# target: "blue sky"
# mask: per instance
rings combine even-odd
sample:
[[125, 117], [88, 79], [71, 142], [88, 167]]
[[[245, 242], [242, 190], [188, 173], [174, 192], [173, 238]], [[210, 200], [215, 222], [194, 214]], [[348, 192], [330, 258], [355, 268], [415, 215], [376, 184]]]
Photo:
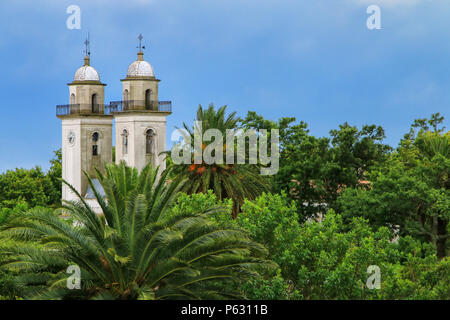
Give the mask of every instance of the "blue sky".
[[[89, 30], [91, 37], [91, 64], [99, 71], [102, 81], [106, 83], [106, 101], [121, 100], [121, 79], [125, 76], [128, 65], [136, 59], [137, 36], [143, 32], [146, 47], [145, 59], [153, 65], [160, 82], [160, 100], [173, 100], [173, 113], [168, 119], [168, 134], [184, 121], [192, 121], [198, 105], [226, 105], [243, 116], [251, 109], [270, 119], [293, 116], [308, 123], [313, 135], [324, 136], [346, 120], [353, 125], [380, 124], [386, 129], [388, 143], [395, 146], [415, 118], [427, 117], [436, 111], [450, 118], [450, 1], [446, 0], [203, 0], [92, 0], [88, 1], [42, 0], [0, 1], [0, 65], [2, 73], [0, 80], [1, 99], [0, 108], [0, 172], [18, 167], [28, 168], [39, 165], [46, 169], [52, 154], [61, 145], [61, 122], [55, 115], [55, 105], [69, 102], [67, 83], [72, 81], [75, 71], [82, 65], [84, 40]], [[381, 30], [368, 30], [366, 26], [366, 7], [377, 3], [381, 8]], [[81, 30], [67, 30], [67, 7], [73, 3], [81, 8]]]

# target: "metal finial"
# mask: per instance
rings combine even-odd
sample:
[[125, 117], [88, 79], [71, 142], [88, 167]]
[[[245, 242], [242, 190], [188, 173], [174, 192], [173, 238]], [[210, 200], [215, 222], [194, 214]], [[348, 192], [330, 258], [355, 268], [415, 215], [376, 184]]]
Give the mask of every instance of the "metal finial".
[[145, 49], [145, 46], [142, 46], [142, 43], [143, 37], [141, 33], [138, 38], [139, 42], [139, 46], [136, 48], [139, 48], [139, 52], [142, 52], [142, 49]]
[[91, 52], [90, 51], [90, 35], [88, 32], [88, 36], [85, 42], [84, 41], [85, 47], [85, 55], [90, 57]]

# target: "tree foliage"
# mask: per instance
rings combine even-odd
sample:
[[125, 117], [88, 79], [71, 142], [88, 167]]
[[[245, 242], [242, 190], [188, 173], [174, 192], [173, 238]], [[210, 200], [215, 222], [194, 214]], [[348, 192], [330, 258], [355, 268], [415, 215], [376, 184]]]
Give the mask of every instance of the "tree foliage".
[[340, 125], [338, 130], [330, 130], [330, 137], [323, 137], [319, 138], [311, 135], [306, 123], [302, 121], [295, 125], [295, 118], [282, 118], [276, 122], [267, 120], [253, 112], [249, 112], [245, 118], [241, 120], [245, 128], [266, 129], [280, 129], [280, 170], [274, 177], [274, 192], [285, 191], [290, 197], [296, 201], [300, 216], [303, 221], [326, 211], [327, 207], [333, 207], [338, 196], [343, 188], [358, 186], [365, 182], [369, 170], [376, 165], [382, 163], [386, 160], [391, 148], [382, 142], [385, 137], [384, 128], [374, 125], [366, 125], [359, 129], [346, 123]]
[[[450, 299], [449, 221], [450, 217], [450, 134], [443, 125], [444, 117], [437, 113], [428, 118], [416, 119], [395, 150], [384, 143], [385, 133], [382, 127], [374, 125], [354, 126], [344, 123], [324, 137], [312, 136], [306, 123], [287, 117], [272, 122], [252, 111], [240, 120], [235, 113], [227, 114], [225, 106], [216, 110], [213, 105], [206, 109], [199, 107], [196, 120], [202, 122], [202, 133], [211, 128], [218, 129], [225, 136], [227, 130], [244, 129], [278, 129], [280, 134], [280, 170], [276, 175], [264, 178], [259, 173], [260, 165], [191, 164], [175, 165], [168, 156], [168, 167], [159, 180], [157, 171], [148, 167], [141, 173], [124, 165], [107, 165], [106, 173], [97, 176], [107, 196], [103, 199], [90, 181], [104, 215], [98, 217], [82, 198], [56, 210], [61, 196], [61, 152], [57, 150], [48, 173], [37, 167], [30, 170], [18, 169], [0, 174], [0, 298], [111, 299], [186, 299], [244, 297], [250, 299]], [[82, 273], [82, 289], [73, 291], [66, 288], [68, 265], [79, 265]], [[381, 289], [368, 289], [368, 266], [380, 267]], [[193, 127], [183, 124], [189, 136], [194, 140]], [[223, 150], [237, 147], [224, 143]]]
[[[400, 237], [396, 242], [392, 241], [392, 234], [386, 226], [374, 230], [367, 220], [357, 217], [346, 223], [341, 215], [330, 210], [321, 222], [313, 220], [301, 224], [297, 222], [295, 203], [290, 202], [285, 196], [265, 194], [254, 201], [246, 201], [243, 207], [243, 212], [234, 222], [250, 232], [253, 239], [262, 243], [269, 249], [269, 255], [280, 267], [280, 274], [267, 273], [265, 280], [254, 280], [251, 288], [245, 287], [245, 294], [253, 298], [257, 297], [270, 299], [273, 295], [271, 289], [279, 288], [279, 299], [369, 299], [448, 299], [450, 295], [450, 258], [438, 260], [432, 246], [409, 237]], [[371, 289], [367, 288], [367, 268], [372, 265], [379, 266], [381, 273], [381, 289]]]
[[[444, 119], [435, 113], [430, 120], [424, 119], [416, 120], [411, 130], [401, 142], [399, 147], [385, 164], [374, 169], [370, 175], [370, 187], [366, 190], [353, 188], [344, 190], [337, 202], [338, 210], [346, 217], [362, 216], [368, 219], [374, 227], [386, 226], [400, 235], [411, 235], [423, 240], [428, 241], [435, 245], [438, 255], [441, 259], [447, 255], [448, 249], [450, 210], [450, 132], [444, 133], [438, 124]], [[420, 126], [420, 131], [416, 133], [414, 129]], [[430, 127], [434, 131], [429, 131]]]
[[[236, 149], [235, 143], [228, 146], [224, 140], [223, 147], [223, 159], [222, 164], [216, 162], [211, 164], [206, 163], [204, 158], [201, 164], [194, 164], [195, 150], [191, 153], [191, 164], [173, 164], [174, 175], [178, 177], [184, 177], [190, 181], [185, 187], [183, 191], [189, 194], [198, 193], [200, 192], [205, 193], [213, 189], [218, 199], [233, 199], [233, 217], [236, 217], [245, 199], [253, 199], [263, 192], [270, 188], [270, 184], [266, 180], [260, 173], [258, 165], [243, 164], [226, 164], [226, 150], [231, 148]], [[195, 120], [202, 123], [201, 129], [197, 127], [202, 136], [209, 129], [214, 129], [219, 131], [223, 137], [227, 137], [227, 130], [234, 131], [238, 129], [238, 119], [235, 112], [226, 115], [226, 105], [215, 111], [214, 105], [210, 105], [206, 110], [199, 106]], [[184, 123], [183, 126], [193, 143], [195, 139], [195, 129]], [[202, 145], [202, 153], [206, 146], [206, 141]]]
[[0, 175], [0, 207], [13, 209], [18, 203], [25, 202], [31, 207], [40, 206], [56, 206], [61, 203], [61, 150], [55, 151], [55, 157], [50, 161], [51, 165], [49, 170], [46, 174], [39, 166], [31, 169], [21, 169], [9, 170]]
[[[235, 291], [225, 290], [219, 285], [257, 274], [252, 268], [271, 264], [265, 259], [266, 251], [262, 246], [251, 240], [243, 230], [237, 227], [222, 228], [208, 217], [211, 213], [223, 211], [227, 208], [206, 206], [199, 210], [190, 210], [178, 206], [176, 211], [170, 211], [178, 196], [184, 182], [181, 178], [170, 183], [167, 178], [170, 172], [166, 171], [158, 178], [158, 170], [147, 166], [139, 175], [136, 169], [128, 168], [123, 162], [119, 165], [107, 165], [105, 176], [98, 171], [98, 178], [107, 196], [103, 199], [89, 178], [90, 184], [104, 215], [98, 216], [78, 193], [79, 201], [67, 203], [64, 207], [77, 223], [71, 224], [59, 217], [57, 211], [41, 208], [34, 209], [9, 221], [2, 229], [1, 238], [17, 240], [14, 244], [2, 247], [0, 253], [3, 257], [1, 268], [18, 273], [15, 277], [16, 287], [22, 288], [22, 295], [29, 298], [46, 299], [211, 299], [236, 297]], [[69, 265], [77, 265], [81, 270], [81, 290], [71, 290], [67, 288], [67, 281], [70, 275], [65, 272]]]

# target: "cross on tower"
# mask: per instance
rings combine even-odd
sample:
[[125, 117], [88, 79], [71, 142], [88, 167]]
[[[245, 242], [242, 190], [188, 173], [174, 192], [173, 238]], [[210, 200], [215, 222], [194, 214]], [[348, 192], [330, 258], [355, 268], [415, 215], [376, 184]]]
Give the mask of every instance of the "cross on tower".
[[85, 47], [85, 54], [86, 56], [90, 56], [91, 52], [90, 54], [90, 42], [89, 37], [90, 39], [89, 33], [88, 36], [85, 42], [84, 41]]
[[138, 38], [139, 42], [139, 46], [136, 48], [139, 48], [139, 52], [142, 52], [142, 49], [145, 49], [145, 46], [142, 46], [142, 43], [143, 37], [141, 33]]

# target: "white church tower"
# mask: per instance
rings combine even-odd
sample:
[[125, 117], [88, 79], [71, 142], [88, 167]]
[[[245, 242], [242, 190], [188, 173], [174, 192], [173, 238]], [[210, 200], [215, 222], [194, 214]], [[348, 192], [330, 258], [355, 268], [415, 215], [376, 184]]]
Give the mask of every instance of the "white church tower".
[[158, 94], [158, 85], [160, 81], [156, 77], [152, 66], [143, 57], [142, 34], [139, 37], [139, 49], [137, 61], [133, 62], [128, 69], [126, 78], [122, 80], [123, 88], [123, 101], [111, 102], [110, 108], [115, 120], [116, 164], [124, 160], [129, 166], [136, 167], [140, 172], [147, 164], [151, 164], [155, 167], [159, 165], [162, 170], [166, 168], [165, 156], [159, 154], [166, 150], [166, 117], [171, 114], [171, 102], [167, 101], [159, 101]]
[[[138, 59], [129, 66], [126, 78], [122, 80], [123, 86], [123, 100], [112, 102], [105, 108], [104, 99], [104, 85], [101, 81], [98, 73], [90, 64], [89, 40], [86, 40], [86, 55], [83, 66], [77, 70], [73, 82], [68, 84], [70, 104], [57, 106], [57, 117], [62, 120], [62, 178], [75, 188], [97, 213], [101, 213], [101, 209], [95, 199], [93, 192], [88, 183], [85, 172], [92, 178], [96, 188], [100, 193], [104, 192], [97, 179], [96, 169], [104, 173], [104, 163], [112, 163], [112, 126], [115, 119], [116, 164], [124, 160], [128, 166], [135, 167], [140, 171], [148, 164], [166, 169], [165, 156], [159, 154], [166, 150], [166, 117], [171, 114], [171, 101], [158, 101], [158, 85], [160, 80], [155, 78], [153, 67], [143, 59], [142, 35], [140, 35]], [[78, 200], [76, 195], [64, 183], [62, 191], [62, 199], [67, 201]]]
[[[88, 173], [90, 177], [95, 178], [95, 168], [104, 171], [104, 163], [112, 162], [112, 129], [113, 115], [105, 115], [104, 92], [105, 84], [101, 83], [98, 72], [90, 64], [90, 54], [88, 48], [90, 42], [86, 41], [86, 55], [83, 66], [77, 70], [73, 82], [69, 84], [70, 105], [57, 106], [57, 117], [62, 120], [62, 178], [70, 183], [85, 198], [88, 190], [88, 183], [84, 172]], [[62, 199], [68, 201], [77, 199], [74, 193], [64, 183], [62, 191]]]

